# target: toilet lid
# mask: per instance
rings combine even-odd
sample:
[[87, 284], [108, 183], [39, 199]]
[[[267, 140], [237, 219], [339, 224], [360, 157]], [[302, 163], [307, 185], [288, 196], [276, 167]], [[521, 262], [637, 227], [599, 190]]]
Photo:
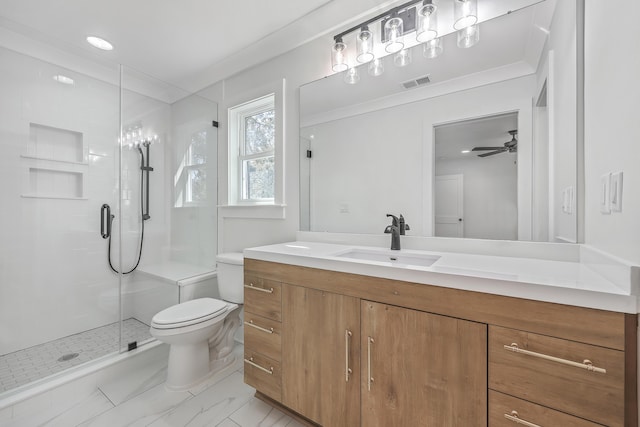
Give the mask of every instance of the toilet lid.
[[190, 325], [202, 322], [216, 317], [225, 312], [228, 304], [223, 301], [211, 298], [200, 298], [172, 306], [156, 314], [152, 319], [152, 324], [157, 327], [164, 328], [171, 328]]

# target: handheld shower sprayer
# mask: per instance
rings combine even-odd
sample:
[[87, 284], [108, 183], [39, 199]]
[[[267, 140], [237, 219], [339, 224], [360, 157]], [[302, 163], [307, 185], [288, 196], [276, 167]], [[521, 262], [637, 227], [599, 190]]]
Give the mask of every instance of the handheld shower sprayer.
[[111, 214], [110, 208], [108, 204], [103, 204], [101, 208], [101, 235], [103, 239], [108, 239], [108, 260], [109, 266], [113, 272], [117, 273], [128, 274], [134, 271], [139, 265], [141, 258], [144, 239], [144, 232], [145, 222], [151, 218], [149, 211], [149, 194], [150, 190], [149, 173], [155, 169], [150, 166], [150, 146], [152, 142], [157, 140], [157, 135], [151, 139], [145, 139], [135, 145], [141, 157], [140, 164], [140, 210], [142, 219], [141, 224], [138, 257], [135, 265], [128, 271], [118, 271], [113, 265], [111, 259], [111, 235], [112, 223], [115, 215]]

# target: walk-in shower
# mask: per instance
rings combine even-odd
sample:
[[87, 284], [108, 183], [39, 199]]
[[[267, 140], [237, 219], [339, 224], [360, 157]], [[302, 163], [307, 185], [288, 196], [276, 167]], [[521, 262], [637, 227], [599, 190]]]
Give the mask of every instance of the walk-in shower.
[[[102, 63], [95, 69], [85, 63], [81, 72], [0, 47], [0, 191], [2, 202], [0, 210], [0, 407], [4, 398], [84, 363], [136, 348], [151, 340], [148, 324], [152, 314], [179, 301], [178, 276], [162, 267], [177, 265], [184, 270], [214, 277], [216, 242], [216, 198], [217, 130], [210, 125], [217, 117], [217, 105], [202, 95], [190, 94], [124, 67]], [[139, 144], [132, 143], [134, 127]]]

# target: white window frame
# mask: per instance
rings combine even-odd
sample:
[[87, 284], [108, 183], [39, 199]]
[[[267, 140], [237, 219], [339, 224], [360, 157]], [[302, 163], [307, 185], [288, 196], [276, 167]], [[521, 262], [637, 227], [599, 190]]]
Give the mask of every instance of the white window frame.
[[[223, 154], [225, 149], [228, 159], [226, 176], [227, 180], [226, 184], [219, 188], [222, 203], [219, 207], [220, 218], [249, 218], [284, 219], [286, 205], [284, 201], [285, 140], [284, 136], [285, 122], [285, 107], [286, 79], [280, 79], [264, 85], [254, 86], [247, 90], [227, 97], [221, 110], [221, 123], [226, 125], [227, 144], [223, 145]], [[236, 107], [264, 97], [272, 93], [275, 97], [275, 156], [274, 199], [266, 202], [239, 202], [238, 193], [239, 188], [237, 179], [238, 167], [237, 157], [238, 151], [238, 140], [232, 136], [238, 132], [232, 128], [237, 121], [231, 118], [231, 109]]]
[[[237, 204], [259, 205], [264, 204], [274, 204], [275, 197], [275, 180], [273, 189], [274, 197], [268, 198], [252, 199], [244, 196], [247, 178], [243, 167], [245, 161], [269, 157], [274, 157], [274, 175], [275, 173], [275, 139], [274, 141], [274, 149], [253, 154], [245, 154], [245, 130], [246, 118], [267, 111], [273, 110], [275, 115], [275, 94], [272, 93], [263, 97], [248, 102], [230, 109], [229, 113], [230, 127], [230, 142], [235, 152], [237, 150], [235, 171], [235, 197]], [[274, 128], [276, 124], [274, 119]]]

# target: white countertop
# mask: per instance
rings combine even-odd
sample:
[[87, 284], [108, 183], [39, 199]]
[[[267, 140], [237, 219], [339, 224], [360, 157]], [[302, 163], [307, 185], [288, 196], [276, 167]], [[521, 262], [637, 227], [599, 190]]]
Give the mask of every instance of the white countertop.
[[[563, 304], [635, 314], [639, 312], [637, 295], [630, 291], [633, 287], [626, 288], [603, 277], [583, 263], [527, 258], [413, 250], [390, 251], [386, 248], [299, 241], [245, 249], [244, 256], [248, 258], [294, 265], [424, 284]], [[368, 253], [392, 253], [401, 256], [430, 256], [439, 257], [431, 266], [425, 266], [356, 259], [339, 256], [354, 250], [361, 250]]]

